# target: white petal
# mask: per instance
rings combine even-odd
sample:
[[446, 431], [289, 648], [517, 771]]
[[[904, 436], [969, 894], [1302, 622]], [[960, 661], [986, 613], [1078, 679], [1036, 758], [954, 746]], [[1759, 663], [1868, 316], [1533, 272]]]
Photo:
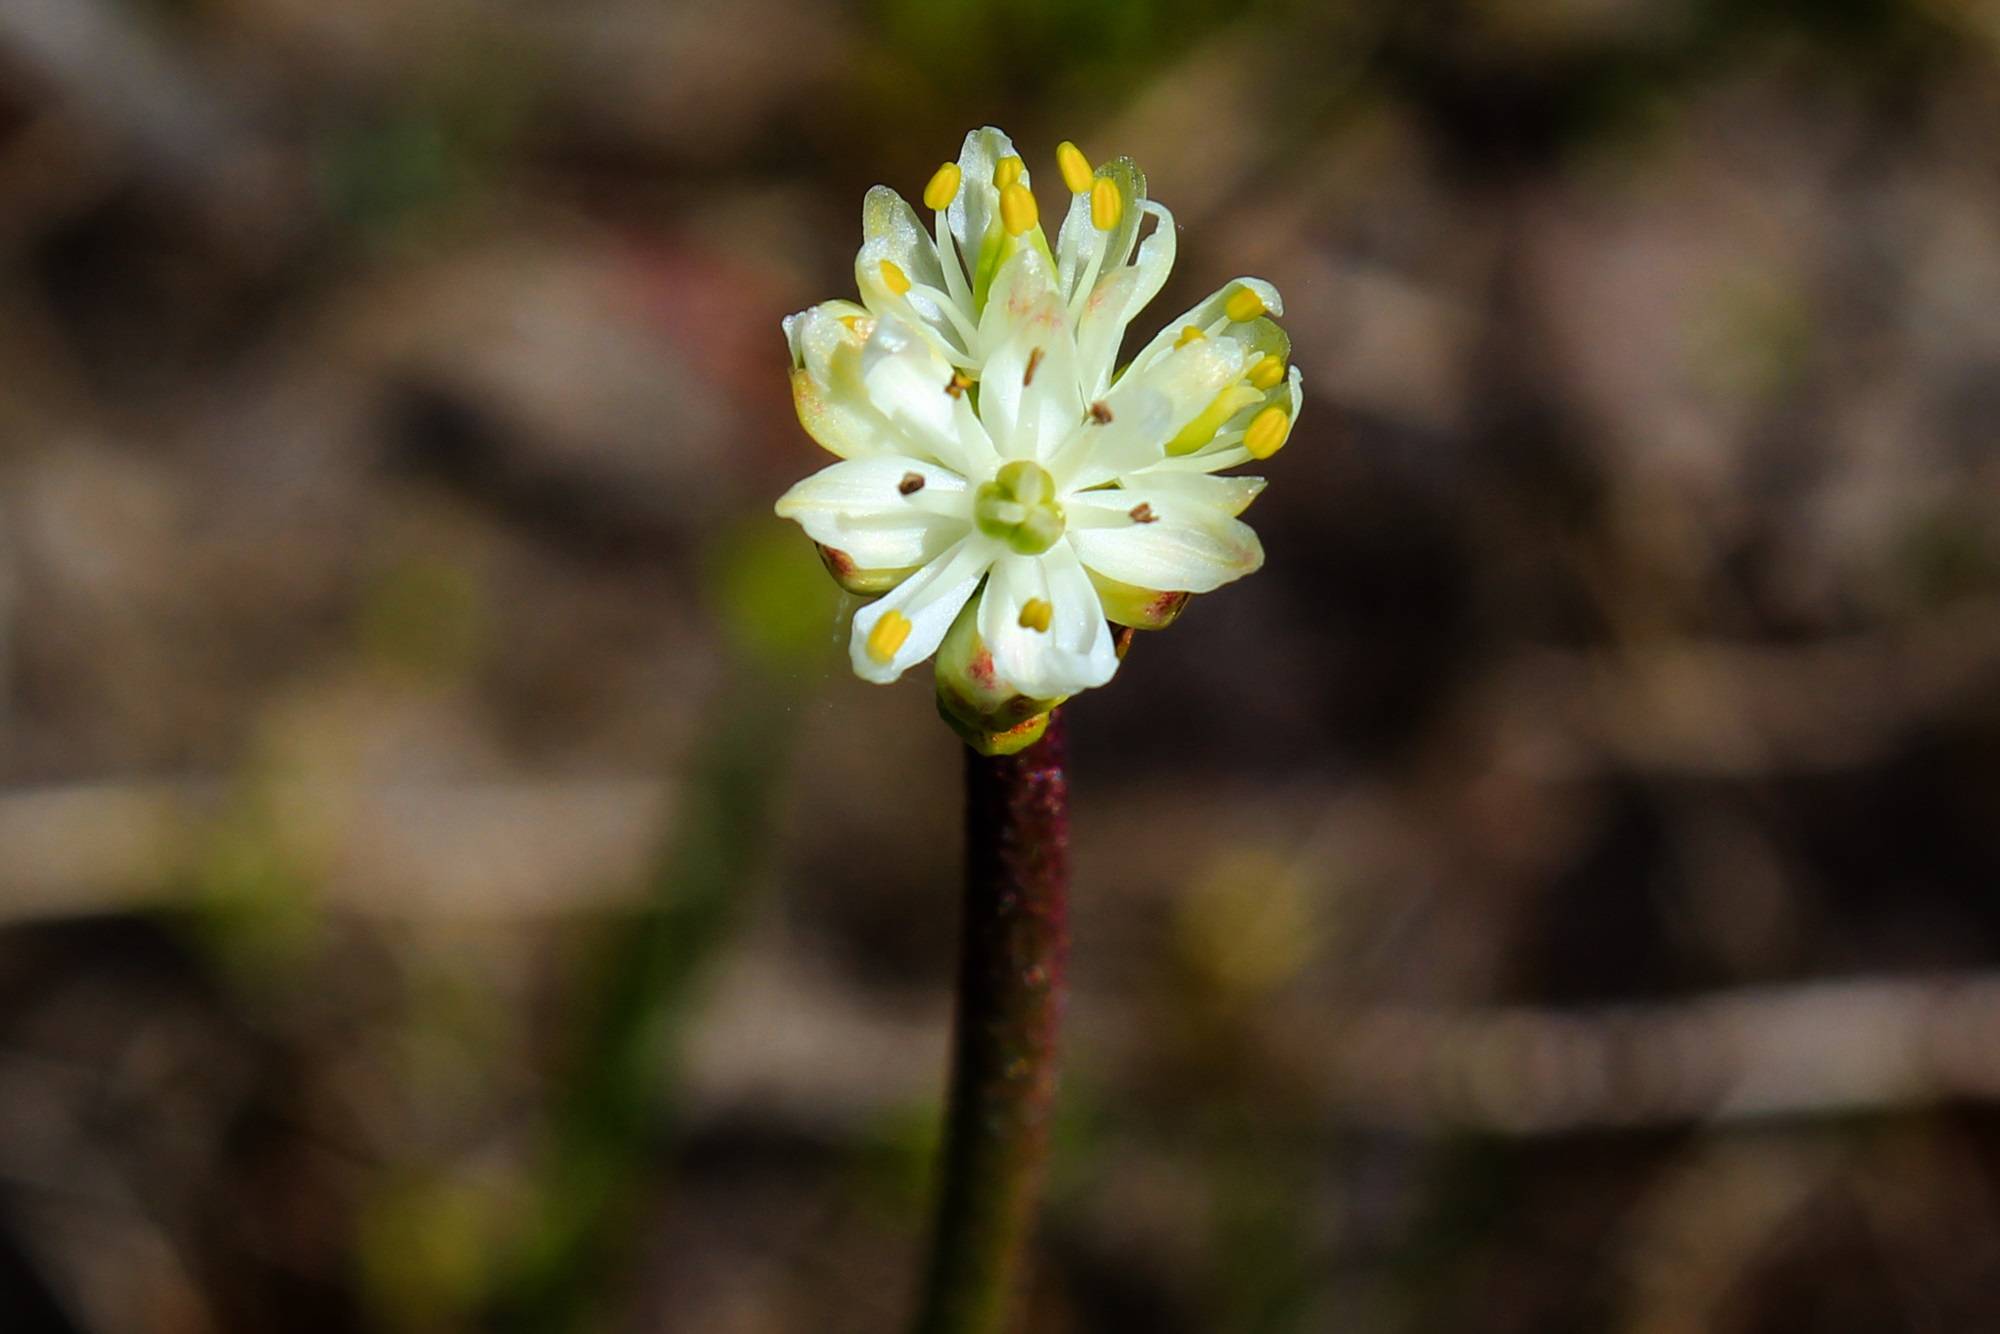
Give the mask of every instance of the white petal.
[[[1225, 335], [1245, 346], [1247, 355], [1246, 366], [1253, 366], [1267, 356], [1276, 356], [1282, 364], [1290, 362], [1291, 342], [1284, 330], [1268, 317], [1259, 317], [1251, 321], [1230, 324]], [[1239, 438], [1234, 433], [1242, 431], [1267, 405], [1285, 408], [1288, 416], [1296, 420], [1299, 373], [1296, 366], [1288, 366], [1286, 379], [1264, 392], [1261, 398], [1246, 405], [1220, 428], [1218, 438], [1225, 441]]]
[[[1233, 517], [1241, 514], [1267, 486], [1265, 478], [1250, 476], [1218, 477], [1191, 472], [1151, 470], [1129, 475], [1123, 479], [1123, 494], [1129, 495], [1134, 505], [1144, 501], [1153, 505], [1156, 511], [1177, 507], [1185, 503]], [[1120, 491], [1091, 494], [1116, 496]]]
[[1251, 461], [1251, 456], [1248, 450], [1237, 444], [1218, 447], [1212, 446], [1198, 453], [1168, 457], [1135, 473], [1127, 474], [1128, 479], [1150, 479], [1167, 475], [1212, 473]]
[[1129, 371], [1102, 401], [1112, 414], [1112, 427], [1129, 418], [1147, 429], [1107, 430], [1095, 438], [1087, 456], [1062, 469], [1066, 486], [1084, 489], [1164, 460], [1167, 442], [1245, 372], [1246, 347], [1227, 338], [1203, 338], [1171, 351], [1144, 372]]
[[[1207, 298], [1165, 325], [1160, 332], [1131, 362], [1132, 370], [1141, 370], [1168, 354], [1184, 329], [1190, 325], [1205, 330], [1225, 319], [1225, 305], [1238, 288], [1246, 288], [1257, 294], [1270, 315], [1282, 315], [1283, 302], [1276, 288], [1265, 280], [1252, 277], [1239, 277], [1226, 283]], [[1230, 331], [1230, 324], [1224, 323], [1224, 332]]]
[[1077, 387], [1074, 343], [1067, 310], [1054, 285], [1046, 260], [1035, 249], [1023, 248], [1001, 268], [982, 319], [980, 341], [989, 352], [981, 375], [979, 413], [996, 447], [1003, 457], [1049, 457], [1082, 419], [1082, 401]]
[[[1155, 228], [1138, 247], [1137, 259], [1099, 278], [1078, 319], [1079, 375], [1088, 397], [1099, 397], [1108, 385], [1128, 324], [1157, 294], [1171, 270], [1177, 250], [1177, 236], [1172, 216], [1164, 207], [1149, 201], [1142, 208], [1158, 220]], [[1177, 335], [1180, 325], [1171, 326]]]
[[969, 396], [960, 394], [954, 404], [954, 420], [959, 439], [958, 470], [968, 478], [985, 477], [998, 466], [1000, 459], [986, 429], [978, 418]]
[[[883, 685], [895, 681], [909, 668], [932, 654], [991, 564], [994, 550], [991, 544], [975, 536], [960, 541], [885, 596], [856, 612], [850, 638], [850, 659], [857, 676]], [[893, 611], [905, 616], [912, 624], [907, 637], [887, 662], [878, 662], [868, 650], [869, 636], [882, 617]]]
[[[775, 505], [778, 516], [796, 521], [813, 540], [844, 552], [862, 569], [902, 569], [928, 563], [970, 529], [965, 479], [941, 467], [893, 455], [838, 462], [793, 485]], [[900, 489], [911, 474], [923, 479], [923, 489], [906, 496]]]
[[[1022, 694], [1041, 699], [1058, 698], [1106, 683], [1118, 666], [1113, 637], [1095, 589], [1068, 543], [1061, 541], [1041, 556], [1004, 555], [994, 566], [978, 611], [980, 634], [993, 656], [996, 673]], [[1051, 604], [1050, 627], [1044, 632], [1020, 625], [1022, 605], [1034, 597]]]
[[983, 457], [979, 449], [969, 450], [959, 405], [965, 396], [951, 392], [954, 368], [940, 356], [929, 340], [906, 321], [893, 317], [880, 320], [861, 355], [861, 373], [868, 401], [894, 429], [903, 450], [912, 456], [935, 459], [965, 475], [978, 471]]
[[782, 325], [794, 358], [791, 379], [795, 407], [802, 426], [816, 442], [839, 457], [859, 457], [895, 450], [894, 433], [869, 401], [860, 376], [862, 347], [875, 321], [861, 305], [834, 300], [787, 317]]
[[1136, 267], [1126, 266], [1099, 278], [1081, 307], [1076, 324], [1079, 382], [1088, 398], [1101, 398], [1108, 386], [1130, 317], [1128, 312], [1135, 308], [1133, 297], [1141, 281]]
[[1140, 281], [1125, 315], [1129, 321], [1156, 296], [1167, 280], [1177, 253], [1177, 226], [1170, 212], [1163, 206], [1148, 200], [1143, 209], [1157, 219], [1155, 228], [1140, 245], [1132, 267], [1139, 272]]
[[981, 315], [980, 342], [989, 347], [998, 347], [1016, 327], [1038, 310], [1045, 298], [1058, 296], [1055, 278], [1046, 258], [1037, 247], [1021, 246], [1000, 268], [994, 278], [988, 304]]
[[886, 258], [899, 265], [910, 280], [942, 289], [944, 280], [933, 238], [914, 210], [902, 196], [889, 187], [878, 185], [869, 190], [864, 199], [863, 214], [864, 250], [868, 242], [883, 242], [878, 258]]
[[1242, 444], [1250, 424], [1267, 406], [1283, 409], [1294, 428], [1303, 402], [1301, 373], [1296, 366], [1291, 366], [1285, 380], [1232, 416], [1209, 443], [1197, 452], [1167, 457], [1127, 475], [1149, 478], [1180, 473], [1211, 473], [1246, 462], [1252, 457]]
[[[857, 286], [868, 309], [878, 316], [898, 318], [925, 336], [939, 354], [960, 365], [974, 364], [966, 333], [945, 313], [949, 298], [936, 289], [899, 293], [891, 290], [882, 268], [885, 261], [901, 263], [893, 259], [894, 243], [882, 237], [864, 243], [857, 256], [855, 273]], [[931, 259], [932, 278], [939, 281], [934, 250]], [[905, 276], [916, 282], [932, 281], [906, 272]], [[965, 317], [967, 328], [972, 327], [969, 317]]]
[[1170, 426], [1174, 404], [1165, 394], [1137, 385], [1117, 395], [1116, 401], [1102, 400], [1093, 405], [1105, 414], [1086, 416], [1061, 446], [1048, 465], [1061, 493], [1099, 485], [1130, 469], [1119, 464], [1141, 466], [1160, 455], [1162, 442], [1172, 437]]
[[1120, 222], [1108, 232], [1099, 231], [1092, 222], [1093, 196], [1090, 188], [1073, 194], [1059, 233], [1058, 253], [1063, 257], [1062, 283], [1066, 300], [1075, 295], [1074, 284], [1082, 279], [1094, 257], [1098, 260], [1100, 273], [1107, 273], [1124, 266], [1130, 255], [1144, 211], [1146, 184], [1144, 175], [1130, 157], [1121, 157], [1098, 166], [1091, 180], [1109, 179], [1120, 193]]
[[861, 395], [844, 398], [833, 393], [802, 367], [790, 372], [795, 408], [800, 424], [817, 443], [840, 458], [864, 457], [896, 451], [897, 437]]
[[[998, 194], [992, 183], [995, 167], [1003, 157], [1018, 156], [1008, 135], [991, 126], [968, 132], [958, 162], [961, 172], [961, 187], [946, 213], [950, 231], [959, 244], [969, 269], [976, 269], [982, 244], [997, 220]], [[1023, 169], [1022, 184], [1029, 184], [1029, 174]]]
[[[1167, 591], [1208, 592], [1260, 568], [1264, 554], [1254, 531], [1222, 509], [1141, 485], [1124, 488], [1082, 493], [1065, 501], [1070, 518], [1069, 538], [1084, 564], [1101, 574], [1139, 587]], [[1151, 507], [1151, 522], [1134, 522], [1129, 511], [1143, 502]]]
[[874, 322], [865, 307], [851, 301], [835, 300], [819, 304], [784, 318], [782, 326], [790, 348], [794, 367], [806, 369], [823, 382], [829, 380], [832, 358], [839, 348], [849, 346], [859, 348]]

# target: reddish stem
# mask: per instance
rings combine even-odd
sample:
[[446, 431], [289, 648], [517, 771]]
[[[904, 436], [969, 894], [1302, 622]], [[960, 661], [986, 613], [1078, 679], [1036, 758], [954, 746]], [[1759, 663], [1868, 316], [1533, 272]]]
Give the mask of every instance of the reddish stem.
[[1057, 1077], [1056, 1047], [1066, 990], [1068, 850], [1068, 809], [1064, 718], [1057, 710], [1041, 740], [1014, 756], [984, 757], [966, 750], [966, 881], [954, 1059], [942, 1170], [942, 1190], [918, 1334], [993, 1334], [1004, 1329], [1022, 1284], [1018, 1260], [1039, 1193]]

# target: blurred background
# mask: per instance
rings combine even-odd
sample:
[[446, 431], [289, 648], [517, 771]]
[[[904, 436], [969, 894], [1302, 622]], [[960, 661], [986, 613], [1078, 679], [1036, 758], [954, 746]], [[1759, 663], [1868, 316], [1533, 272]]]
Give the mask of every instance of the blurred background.
[[879, 180], [913, 195], [974, 125], [1002, 124], [1049, 182], [1056, 140], [1138, 158], [1185, 232], [1149, 328], [1241, 272], [1279, 284], [1309, 398], [1254, 519], [1269, 565], [1135, 646], [1115, 685], [1074, 705], [1075, 938], [1065, 1097], [1030, 1301], [1035, 1332], [1982, 1332], [2000, 1328], [2000, 12], [1989, 0], [1331, 0], [1327, 3], [661, 0], [0, 0], [0, 1324], [12, 1334], [896, 1330], [910, 1302], [944, 1076], [956, 913], [958, 744], [934, 716], [927, 673], [885, 690], [848, 673], [840, 596], [771, 500], [823, 459], [792, 420], [780, 316], [851, 293], [861, 193]]

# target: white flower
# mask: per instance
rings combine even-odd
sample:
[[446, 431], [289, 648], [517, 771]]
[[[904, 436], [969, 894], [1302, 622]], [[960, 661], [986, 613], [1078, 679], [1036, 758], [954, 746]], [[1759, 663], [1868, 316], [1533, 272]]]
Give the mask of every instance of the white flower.
[[[1057, 156], [1071, 201], [1053, 250], [1042, 230], [1027, 172], [1004, 135], [990, 127], [968, 134], [959, 162], [941, 167], [924, 193], [936, 226], [927, 232], [909, 205], [885, 186], [869, 191], [856, 273], [863, 303], [829, 302], [786, 319], [796, 405], [807, 432], [842, 460], [797, 484], [776, 505], [819, 543], [831, 569], [851, 590], [883, 596], [854, 616], [850, 656], [860, 677], [887, 683], [933, 653], [967, 606], [993, 675], [1021, 696], [1051, 702], [1110, 680], [1119, 662], [1109, 621], [1149, 628], [1166, 623], [1188, 594], [1210, 591], [1259, 567], [1263, 553], [1254, 532], [1237, 518], [1265, 483], [1210, 474], [1280, 449], [1300, 408], [1300, 375], [1286, 366], [1290, 343], [1270, 317], [1283, 309], [1274, 288], [1240, 277], [1169, 325], [1118, 374], [1112, 371], [1128, 323], [1162, 286], [1175, 254], [1172, 215], [1145, 197], [1144, 176], [1125, 158], [1093, 170], [1070, 143]], [[1157, 223], [1142, 243], [1138, 233], [1147, 214]]]

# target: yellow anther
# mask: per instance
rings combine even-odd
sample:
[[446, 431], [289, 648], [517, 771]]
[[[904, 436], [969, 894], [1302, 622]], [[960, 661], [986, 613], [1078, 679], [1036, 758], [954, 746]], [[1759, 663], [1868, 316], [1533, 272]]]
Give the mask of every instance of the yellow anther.
[[883, 259], [879, 264], [879, 270], [882, 281], [892, 294], [901, 296], [911, 290], [912, 285], [910, 280], [903, 270], [891, 260]]
[[1065, 140], [1057, 146], [1056, 153], [1059, 170], [1066, 186], [1072, 193], [1079, 193], [1092, 188], [1092, 168], [1089, 162], [1073, 142]]
[[1098, 178], [1091, 187], [1091, 218], [1094, 227], [1101, 231], [1108, 231], [1116, 227], [1122, 219], [1123, 205], [1122, 195], [1116, 183], [1109, 178]]
[[1205, 337], [1205, 333], [1199, 326], [1191, 324], [1184, 327], [1176, 339], [1174, 345], [1176, 349], [1182, 348]]
[[868, 633], [865, 646], [869, 657], [878, 663], [888, 664], [908, 639], [913, 627], [908, 617], [896, 610], [889, 610], [882, 615]]
[[1015, 182], [1004, 187], [1000, 194], [1000, 211], [1003, 225], [1010, 236], [1019, 236], [1038, 225], [1038, 207], [1034, 196], [1027, 187]]
[[861, 317], [853, 315], [839, 317], [839, 322], [852, 333], [859, 333]]
[[1261, 297], [1248, 287], [1240, 287], [1225, 300], [1224, 312], [1231, 321], [1240, 323], [1255, 319], [1265, 313], [1266, 307]]
[[1041, 598], [1030, 598], [1023, 605], [1018, 617], [1018, 624], [1023, 628], [1045, 633], [1050, 629], [1053, 609], [1051, 603]]
[[1276, 406], [1265, 407], [1251, 420], [1243, 444], [1253, 457], [1260, 460], [1268, 459], [1284, 446], [1289, 433], [1291, 422], [1285, 410]]
[[1010, 155], [999, 160], [995, 167], [993, 178], [993, 184], [995, 188], [1003, 191], [1008, 187], [1018, 182], [1024, 173], [1025, 168], [1022, 159], [1018, 156]]
[[939, 167], [926, 185], [923, 195], [925, 206], [933, 210], [942, 210], [948, 207], [957, 196], [961, 182], [961, 169], [957, 164], [948, 162]]
[[1276, 354], [1268, 354], [1253, 366], [1247, 377], [1251, 385], [1260, 390], [1268, 390], [1275, 387], [1286, 377], [1286, 366], [1284, 360]]

